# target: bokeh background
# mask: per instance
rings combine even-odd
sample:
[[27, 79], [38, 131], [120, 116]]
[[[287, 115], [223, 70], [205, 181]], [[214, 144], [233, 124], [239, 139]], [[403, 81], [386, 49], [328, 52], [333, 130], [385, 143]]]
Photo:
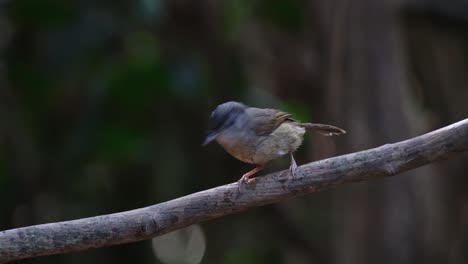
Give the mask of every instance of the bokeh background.
[[[70, 1], [48, 0], [0, 0], [0, 230], [35, 224], [80, 218], [138, 208], [235, 181], [252, 167], [232, 158], [216, 145], [201, 147], [208, 116], [217, 104], [229, 100], [238, 100], [252, 105], [274, 107], [289, 111], [299, 120], [329, 123], [345, 128], [349, 134], [333, 139], [310, 134], [296, 156], [299, 164], [332, 156], [361, 150], [409, 138], [465, 118], [468, 112], [468, 2], [464, 0], [326, 0], [198, 0]], [[387, 263], [468, 263], [468, 158], [466, 154], [447, 161], [431, 165], [387, 179], [344, 186], [332, 191], [317, 193], [204, 223], [165, 241], [148, 241], [77, 253], [26, 260], [18, 263], [197, 263], [193, 258], [159, 258], [170, 250], [157, 245], [183, 244], [173, 254], [184, 255], [189, 243], [205, 263], [298, 263], [344, 264]], [[270, 164], [265, 173], [287, 168], [290, 160], [286, 157]]]

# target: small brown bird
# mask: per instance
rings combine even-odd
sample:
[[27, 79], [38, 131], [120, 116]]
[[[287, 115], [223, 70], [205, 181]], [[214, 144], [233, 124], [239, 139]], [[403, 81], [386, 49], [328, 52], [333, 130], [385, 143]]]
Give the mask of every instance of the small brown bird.
[[290, 173], [294, 178], [297, 166], [292, 153], [302, 144], [306, 130], [314, 130], [323, 135], [328, 136], [346, 134], [345, 130], [331, 125], [308, 123], [302, 123], [293, 119], [291, 114], [275, 109], [266, 109], [250, 107], [238, 102], [231, 101], [219, 105], [211, 114], [208, 127], [207, 136], [203, 145], [206, 145], [215, 139], [229, 154], [243, 162], [256, 165], [256, 168], [246, 173], [240, 178], [239, 183], [250, 183], [255, 179], [250, 179], [250, 177], [265, 167], [266, 163], [283, 155], [289, 154], [291, 158]]

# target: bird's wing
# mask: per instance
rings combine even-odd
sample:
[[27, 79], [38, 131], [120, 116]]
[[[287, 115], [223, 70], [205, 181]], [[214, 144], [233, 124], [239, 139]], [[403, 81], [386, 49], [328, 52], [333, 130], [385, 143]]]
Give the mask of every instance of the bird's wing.
[[266, 135], [271, 133], [279, 126], [286, 121], [294, 121], [291, 114], [279, 110], [273, 109], [251, 108], [247, 108], [246, 111], [252, 120], [251, 124], [254, 131], [257, 135]]

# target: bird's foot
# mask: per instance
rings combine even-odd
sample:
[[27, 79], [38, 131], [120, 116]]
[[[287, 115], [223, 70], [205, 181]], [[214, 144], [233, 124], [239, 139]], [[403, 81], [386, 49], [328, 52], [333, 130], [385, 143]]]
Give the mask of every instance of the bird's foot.
[[242, 178], [238, 180], [238, 186], [239, 192], [243, 186], [244, 187], [245, 184], [250, 184], [255, 182], [257, 180], [254, 178], [245, 177], [243, 176]]
[[244, 184], [244, 183], [248, 184], [255, 181], [255, 178], [251, 178], [249, 177], [253, 175], [251, 174], [247, 173], [245, 174], [239, 179], [238, 183], [240, 184]]
[[292, 163], [289, 169], [290, 173], [290, 174], [292, 178], [295, 178], [297, 174], [297, 165], [295, 162], [293, 165]]
[[290, 154], [291, 160], [291, 164], [289, 169], [291, 178], [295, 178], [297, 174], [297, 167], [298, 167], [296, 162], [293, 156], [292, 151]]
[[238, 182], [239, 190], [240, 192], [241, 187], [245, 184], [250, 184], [256, 181], [256, 179], [254, 178], [249, 178], [253, 175], [264, 168], [264, 165], [257, 165], [257, 167], [250, 171], [246, 173], [240, 178]]
[[246, 180], [246, 183], [249, 184], [254, 183], [256, 180], [256, 178], [250, 178]]

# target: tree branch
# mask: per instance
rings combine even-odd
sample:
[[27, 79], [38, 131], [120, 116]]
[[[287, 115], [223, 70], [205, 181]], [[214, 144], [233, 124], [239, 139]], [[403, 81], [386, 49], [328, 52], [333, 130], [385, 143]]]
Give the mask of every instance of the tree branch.
[[288, 179], [288, 171], [276, 172], [260, 178], [239, 192], [237, 183], [230, 184], [203, 191], [151, 206], [124, 212], [76, 220], [25, 227], [0, 232], [0, 263], [32, 257], [79, 251], [95, 248], [133, 242], [152, 238], [192, 224], [243, 211], [249, 208], [277, 202], [294, 196], [328, 189], [351, 182], [363, 181], [391, 176], [433, 162], [444, 159], [454, 154], [468, 150], [468, 119], [459, 122], [424, 135], [407, 140], [363, 151], [309, 163], [298, 167], [296, 179]]

